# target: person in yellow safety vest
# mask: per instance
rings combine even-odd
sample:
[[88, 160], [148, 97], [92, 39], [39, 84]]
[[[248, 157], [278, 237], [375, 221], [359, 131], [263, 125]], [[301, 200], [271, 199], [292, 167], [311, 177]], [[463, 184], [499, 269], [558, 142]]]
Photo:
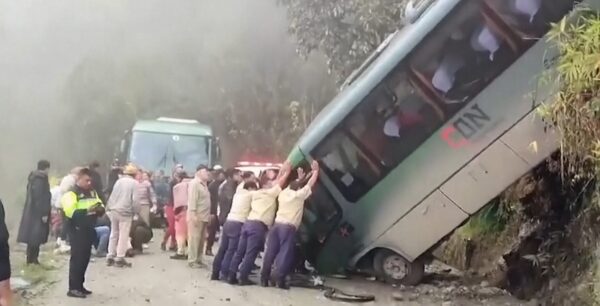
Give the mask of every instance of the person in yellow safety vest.
[[92, 246], [96, 238], [95, 226], [97, 218], [105, 213], [103, 204], [97, 192], [93, 190], [90, 170], [87, 168], [82, 168], [78, 173], [75, 187], [71, 190], [63, 195], [61, 199], [62, 207], [66, 217], [70, 220], [69, 225], [69, 229], [71, 241], [71, 254], [69, 268], [69, 289], [66, 296], [77, 298], [85, 298], [92, 293], [84, 287], [85, 273], [90, 260]]

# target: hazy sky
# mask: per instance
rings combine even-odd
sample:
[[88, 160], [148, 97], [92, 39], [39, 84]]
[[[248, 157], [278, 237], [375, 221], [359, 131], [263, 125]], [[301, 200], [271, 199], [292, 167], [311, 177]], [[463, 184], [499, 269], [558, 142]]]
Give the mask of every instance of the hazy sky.
[[[249, 54], [263, 52], [264, 45], [279, 48], [284, 52], [292, 52], [294, 47], [286, 33], [285, 11], [275, 5], [275, 0], [244, 1], [238, 0], [171, 1], [145, 0], [133, 1], [79, 0], [0, 0], [0, 149], [0, 197], [13, 200], [16, 188], [26, 188], [22, 184], [37, 159], [69, 149], [61, 146], [61, 139], [71, 136], [55, 128], [67, 110], [61, 102], [61, 96], [68, 78], [79, 63], [91, 59], [103, 59], [120, 66], [135, 59], [161, 57], [170, 59], [174, 63], [180, 54], [194, 55], [201, 61], [206, 61], [223, 52], [242, 49]], [[170, 73], [188, 74], [178, 68], [168, 67], [168, 62], [157, 65], [156, 75], [170, 69]], [[243, 44], [239, 43], [241, 36], [246, 36]]]

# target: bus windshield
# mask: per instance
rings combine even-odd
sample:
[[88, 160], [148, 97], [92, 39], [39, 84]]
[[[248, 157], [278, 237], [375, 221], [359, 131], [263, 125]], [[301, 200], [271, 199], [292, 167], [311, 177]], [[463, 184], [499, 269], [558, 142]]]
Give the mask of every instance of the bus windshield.
[[168, 173], [178, 164], [183, 164], [185, 171], [193, 171], [199, 164], [209, 165], [209, 148], [210, 146], [209, 137], [202, 136], [180, 135], [145, 132], [135, 131], [132, 135], [130, 152], [129, 153], [129, 161], [134, 163], [144, 169], [155, 171], [162, 170]]

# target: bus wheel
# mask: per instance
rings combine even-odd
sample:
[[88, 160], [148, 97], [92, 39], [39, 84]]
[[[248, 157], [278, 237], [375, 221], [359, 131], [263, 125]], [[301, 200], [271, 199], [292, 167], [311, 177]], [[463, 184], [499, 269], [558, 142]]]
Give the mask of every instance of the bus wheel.
[[411, 286], [419, 284], [424, 276], [424, 262], [418, 258], [415, 262], [410, 262], [398, 254], [388, 249], [382, 249], [376, 253], [373, 261], [375, 273], [386, 282], [393, 284], [399, 284]]

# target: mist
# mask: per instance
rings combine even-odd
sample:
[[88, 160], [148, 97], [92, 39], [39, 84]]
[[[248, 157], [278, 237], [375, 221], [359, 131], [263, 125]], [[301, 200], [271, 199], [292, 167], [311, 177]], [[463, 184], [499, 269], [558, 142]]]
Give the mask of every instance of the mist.
[[[260, 69], [297, 60], [293, 43], [288, 35], [285, 11], [275, 5], [275, 1], [243, 1], [225, 0], [168, 2], [155, 0], [133, 1], [26, 0], [14, 1], [0, 0], [0, 148], [0, 194], [9, 212], [19, 214], [27, 176], [40, 158], [51, 160], [54, 175], [61, 176], [73, 166], [99, 158], [105, 165], [111, 158], [109, 153], [125, 127], [132, 125], [134, 119], [160, 115], [185, 116], [185, 107], [165, 107], [165, 103], [183, 104], [199, 103], [199, 107], [212, 108], [216, 96], [241, 82], [235, 71], [222, 71], [223, 61], [244, 59]], [[99, 113], [98, 118], [112, 107], [112, 100], [144, 101], [133, 105], [126, 116], [115, 117], [101, 139], [79, 139], [86, 128], [98, 127], [76, 115], [87, 110]], [[317, 58], [296, 65], [302, 75], [297, 83], [309, 82], [326, 74], [324, 62]], [[80, 103], [90, 103], [82, 109], [75, 107]], [[155, 109], [156, 105], [162, 105], [160, 112]], [[277, 78], [277, 73], [266, 77]]]

